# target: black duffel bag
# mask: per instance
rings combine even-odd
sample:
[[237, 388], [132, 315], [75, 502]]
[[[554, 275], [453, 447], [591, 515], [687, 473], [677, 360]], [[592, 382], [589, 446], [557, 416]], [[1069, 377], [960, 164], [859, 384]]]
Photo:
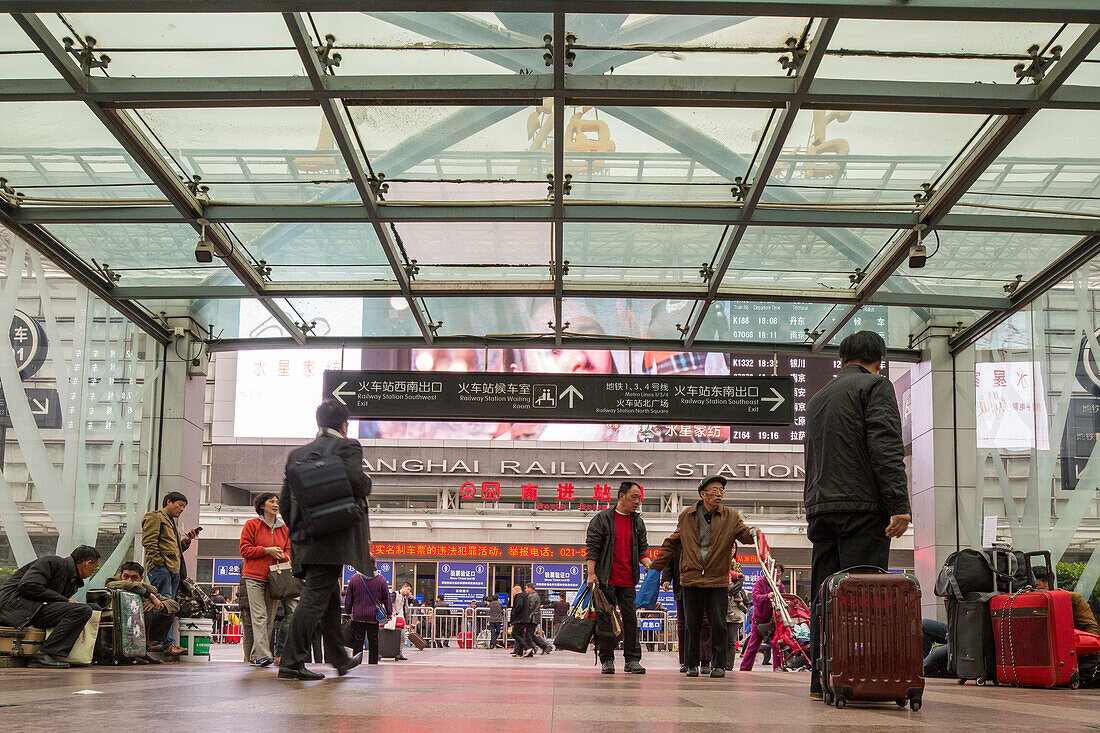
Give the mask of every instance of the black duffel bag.
[[587, 652], [595, 631], [595, 619], [591, 597], [591, 586], [585, 586], [577, 595], [566, 617], [554, 638], [554, 645], [555, 649], [577, 652], [582, 654]]
[[1012, 593], [1034, 583], [1029, 575], [1027, 559], [1024, 552], [1005, 549], [980, 550], [962, 549], [948, 556], [937, 578], [934, 593], [940, 597], [952, 596], [959, 600], [971, 593]]

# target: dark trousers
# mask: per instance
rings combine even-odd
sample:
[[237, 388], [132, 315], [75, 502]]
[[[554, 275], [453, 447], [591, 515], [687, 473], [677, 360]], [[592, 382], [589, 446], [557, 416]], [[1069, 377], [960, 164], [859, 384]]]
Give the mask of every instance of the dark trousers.
[[724, 669], [726, 665], [727, 637], [725, 618], [727, 607], [726, 587], [708, 588], [683, 586], [684, 614], [686, 624], [685, 637], [687, 647], [685, 662], [689, 668], [700, 666], [700, 641], [704, 612], [709, 620], [711, 659], [713, 666]]
[[733, 663], [736, 657], [736, 644], [738, 640], [741, 624], [734, 622], [726, 622], [727, 636], [727, 647], [726, 670], [733, 670]]
[[379, 660], [379, 651], [378, 640], [379, 626], [378, 622], [352, 620], [350, 624], [352, 639], [352, 654], [357, 654], [363, 651], [365, 636], [368, 650], [368, 663], [377, 664]]
[[54, 629], [41, 648], [41, 653], [57, 657], [64, 657], [68, 655], [94, 611], [99, 609], [99, 605], [63, 602], [47, 602], [37, 610], [31, 619], [31, 624], [42, 629]]
[[490, 648], [496, 648], [500, 640], [503, 624], [503, 622], [489, 622], [490, 636]]
[[162, 644], [170, 631], [175, 618], [175, 614], [164, 613], [154, 610], [145, 613], [145, 621], [147, 637], [147, 643], [152, 644]]
[[512, 623], [513, 653], [518, 655], [524, 653], [532, 647], [527, 643], [526, 633], [526, 623]]
[[319, 625], [323, 641], [325, 661], [335, 666], [342, 664], [349, 659], [343, 643], [340, 621], [341, 610], [339, 588], [342, 565], [314, 565], [305, 567], [302, 592], [298, 605], [291, 618], [287, 641], [281, 659], [281, 668], [296, 669], [303, 667], [310, 647], [312, 638]]
[[807, 536], [813, 546], [811, 562], [811, 654], [812, 658], [811, 691], [821, 692], [821, 658], [822, 654], [817, 605], [822, 584], [831, 575], [842, 570], [859, 566], [874, 566], [887, 569], [889, 565], [890, 538], [885, 535], [885, 529], [889, 523], [889, 516], [876, 513], [845, 513], [820, 514], [808, 519]]
[[[634, 587], [622, 587], [601, 585], [600, 587], [610, 603], [618, 607], [622, 623], [623, 637], [622, 641], [624, 661], [628, 662], [639, 662], [641, 658], [641, 649], [635, 603], [636, 592]], [[600, 648], [599, 653], [600, 662], [613, 661], [615, 648], [606, 649]]]

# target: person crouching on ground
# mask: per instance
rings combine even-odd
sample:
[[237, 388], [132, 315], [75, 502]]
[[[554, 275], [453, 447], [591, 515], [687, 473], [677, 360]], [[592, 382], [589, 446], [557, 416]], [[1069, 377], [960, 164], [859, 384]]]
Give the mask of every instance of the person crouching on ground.
[[728, 605], [729, 559], [736, 552], [736, 543], [752, 544], [754, 528], [745, 524], [737, 511], [722, 505], [726, 483], [726, 477], [716, 475], [704, 479], [698, 486], [700, 500], [680, 514], [676, 530], [663, 543], [651, 567], [658, 570], [667, 566], [679, 549], [679, 569], [684, 607], [687, 677], [699, 677], [700, 636], [704, 612], [709, 620], [712, 668], [709, 676], [716, 678], [725, 677], [727, 657], [727, 638], [726, 615]]

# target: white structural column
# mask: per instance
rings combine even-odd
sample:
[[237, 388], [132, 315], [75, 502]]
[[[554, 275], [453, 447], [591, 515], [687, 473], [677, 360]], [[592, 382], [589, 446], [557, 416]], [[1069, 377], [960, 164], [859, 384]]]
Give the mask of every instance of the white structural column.
[[[178, 521], [181, 532], [198, 526], [201, 500], [201, 476], [205, 399], [206, 376], [189, 376], [185, 358], [196, 354], [200, 346], [184, 336], [166, 347], [167, 358], [159, 489], [154, 508], [159, 509], [166, 495], [174, 490], [184, 494], [188, 500], [187, 508]], [[196, 542], [184, 556], [189, 577], [195, 577], [198, 552]], [[186, 328], [193, 325], [189, 319], [168, 317], [170, 325]]]
[[973, 349], [959, 354], [953, 363], [947, 342], [950, 328], [932, 326], [926, 330], [919, 345], [925, 358], [911, 370], [912, 464], [911, 468], [912, 488], [914, 568], [922, 588], [922, 611], [925, 618], [945, 619], [943, 602], [933, 594], [936, 576], [946, 557], [958, 547], [976, 546], [979, 538], [972, 537], [975, 521], [967, 516], [973, 506], [976, 464]]

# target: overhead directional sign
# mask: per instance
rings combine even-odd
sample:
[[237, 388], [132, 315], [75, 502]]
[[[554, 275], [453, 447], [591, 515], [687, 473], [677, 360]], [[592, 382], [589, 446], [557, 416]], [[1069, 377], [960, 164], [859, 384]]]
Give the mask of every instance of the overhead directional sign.
[[[52, 389], [25, 388], [25, 390], [30, 408], [36, 424], [41, 429], [59, 429], [62, 425], [62, 414], [57, 391]], [[13, 428], [13, 423], [4, 394], [0, 391], [0, 428]]]
[[39, 322], [22, 311], [16, 310], [9, 328], [9, 339], [15, 355], [17, 366], [21, 379], [28, 379], [38, 372], [44, 362], [48, 352], [48, 342], [45, 331]]
[[572, 375], [505, 373], [472, 373], [381, 371], [326, 371], [324, 375], [324, 398], [336, 399], [347, 406], [353, 418], [408, 420], [607, 423], [752, 424], [784, 425], [793, 422], [793, 386], [792, 377], [721, 377], [630, 375]]

